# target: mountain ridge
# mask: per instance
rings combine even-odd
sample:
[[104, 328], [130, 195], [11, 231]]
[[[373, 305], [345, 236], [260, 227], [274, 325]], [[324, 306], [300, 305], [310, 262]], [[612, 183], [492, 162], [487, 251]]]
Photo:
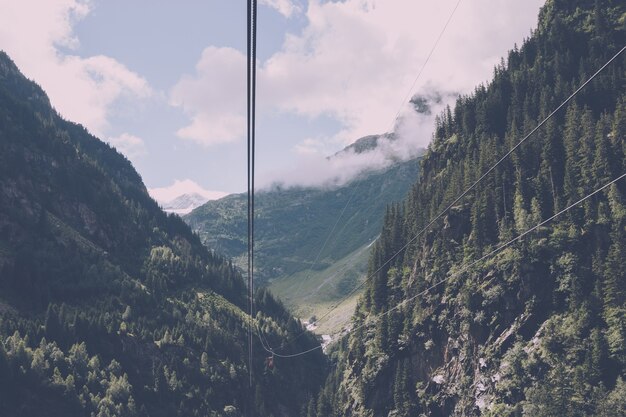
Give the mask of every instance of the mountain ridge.
[[[42, 89], [24, 77], [6, 54], [0, 52], [0, 414], [20, 416], [134, 416], [247, 415], [293, 415], [299, 412], [301, 402], [321, 384], [326, 364], [321, 352], [303, 361], [278, 363], [272, 370], [265, 367], [265, 354], [257, 344], [250, 365], [244, 360], [249, 319], [245, 312], [246, 292], [242, 277], [229, 261], [206, 250], [199, 239], [177, 215], [166, 215], [149, 195], [140, 177], [126, 158], [80, 126], [62, 119], [54, 110]], [[257, 314], [253, 324], [263, 330], [263, 338], [273, 343], [283, 337], [302, 333], [303, 328], [270, 293], [260, 290], [256, 295]], [[306, 334], [293, 345], [297, 349], [320, 345], [313, 336]], [[257, 398], [250, 402], [248, 372], [253, 372], [253, 387]]]
[[419, 232], [576, 89], [626, 44], [626, 10], [620, 1], [547, 1], [539, 14], [539, 26], [520, 48], [515, 47], [495, 70], [493, 80], [458, 100], [455, 107], [438, 117], [434, 139], [422, 161], [422, 175], [403, 203], [389, 208], [369, 262], [369, 280], [351, 321], [352, 330], [331, 353], [334, 368], [325, 386], [302, 415], [307, 417], [388, 415], [475, 416], [620, 416], [626, 414], [626, 355], [624, 276], [626, 183], [618, 183], [534, 233], [458, 276], [452, 274], [571, 204], [626, 171], [624, 55], [618, 58], [568, 105], [443, 216], [440, 222], [416, 239]]

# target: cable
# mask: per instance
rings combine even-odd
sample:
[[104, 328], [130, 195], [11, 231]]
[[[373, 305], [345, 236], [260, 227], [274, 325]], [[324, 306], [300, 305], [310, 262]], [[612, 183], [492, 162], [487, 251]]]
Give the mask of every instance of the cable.
[[403, 99], [400, 104], [389, 131], [393, 131], [394, 126], [401, 112], [404, 105], [407, 101], [411, 94], [417, 82], [421, 76], [425, 68], [429, 62], [432, 56], [444, 34], [452, 19], [460, 4], [462, 0], [458, 0], [454, 8], [448, 18], [444, 26], [438, 36], [421, 68], [418, 73], [406, 95]]
[[267, 346], [268, 346], [269, 350], [272, 351], [273, 351], [272, 347], [267, 338], [261, 331], [261, 330], [257, 324], [257, 332], [259, 332], [259, 337], [260, 335], [261, 342], [264, 347]]
[[[250, 60], [251, 52], [251, 19], [252, 15], [251, 10], [251, 4], [253, 0], [247, 1], [247, 89], [247, 239], [248, 243], [247, 250], [247, 283], [248, 311], [251, 312], [251, 302], [250, 291], [251, 287], [250, 276], [250, 241], [250, 208], [251, 204], [250, 183], [250, 127], [251, 125], [250, 110], [251, 97], [250, 92], [251, 64]], [[249, 382], [250, 388], [252, 385], [252, 325], [250, 320], [248, 323], [248, 360]]]
[[249, 383], [251, 388], [253, 383], [253, 340], [252, 323], [251, 321], [254, 316], [254, 177], [255, 167], [254, 163], [255, 159], [255, 115], [256, 83], [256, 35], [257, 5], [256, 0], [249, 0], [247, 4], [247, 117], [247, 182], [248, 186], [247, 203], [248, 225], [247, 223], [248, 243], [247, 255], [248, 259], [248, 296], [250, 320], [248, 324], [248, 353]]
[[[488, 253], [464, 266], [458, 271], [441, 280], [412, 296], [404, 300], [387, 310], [374, 316], [367, 322], [356, 327], [343, 334], [338, 340], [342, 339], [346, 336], [370, 325], [382, 317], [387, 315], [419, 297], [427, 293], [441, 285], [461, 275], [482, 261], [495, 255], [532, 232], [545, 225], [566, 212], [575, 207], [604, 190], [613, 184], [626, 177], [626, 173], [623, 174], [570, 205], [543, 221], [527, 230], [505, 243], [498, 246]], [[282, 355], [276, 354], [273, 350], [269, 352], [276, 356], [286, 358], [290, 358], [303, 355], [322, 348], [321, 345], [304, 351], [288, 355]]]
[[[311, 324], [318, 323], [348, 299], [368, 282], [374, 276], [401, 253], [410, 245], [414, 242], [438, 220], [452, 208], [457, 203], [473, 189], [489, 174], [528, 139], [546, 123], [561, 109], [568, 103], [585, 87], [622, 54], [626, 47], [625, 46], [611, 58], [578, 88], [564, 101], [513, 147], [471, 185], [457, 197], [438, 214], [424, 227], [404, 245], [392, 255], [377, 269], [338, 302], [334, 304], [327, 312]], [[292, 339], [284, 343], [281, 347], [293, 342], [307, 332], [306, 329]]]
[[304, 351], [293, 354], [279, 354], [273, 351], [268, 351], [271, 353], [275, 356], [281, 358], [292, 358], [304, 355], [312, 352], [319, 349], [322, 349], [322, 345], [319, 345]]
[[283, 358], [291, 358], [303, 355], [322, 348], [321, 344], [307, 350], [293, 354], [280, 354], [275, 352], [267, 339], [263, 334], [257, 323], [255, 326], [257, 333], [257, 335], [261, 343], [262, 348], [268, 353], [272, 354], [272, 356]]
[[489, 174], [506, 159], [530, 137], [557, 113], [561, 109], [568, 103], [587, 85], [596, 77], [626, 49], [626, 45], [587, 80], [573, 93], [554, 110], [529, 133], [514, 146], [469, 187], [458, 196], [438, 214], [432, 219], [415, 235], [401, 248], [397, 251], [378, 268], [356, 287], [345, 296], [337, 303], [332, 306], [329, 311], [314, 322], [316, 323], [326, 317], [340, 305], [352, 296], [356, 292], [368, 281], [415, 241], [437, 221], [473, 189]]
[[251, 117], [251, 174], [251, 249], [251, 305], [251, 317], [255, 317], [254, 294], [254, 253], [255, 231], [255, 166], [256, 132], [255, 128], [256, 122], [256, 49], [257, 17], [257, 1], [253, 0], [253, 10], [252, 24], [252, 55], [251, 59], [252, 71], [252, 75], [251, 79], [252, 83], [251, 96], [252, 96]]
[[257, 335], [261, 343], [262, 347], [266, 352], [271, 354], [274, 356], [281, 358], [293, 358], [299, 356], [301, 356], [322, 348], [322, 346], [318, 345], [314, 347], [304, 351], [293, 354], [280, 354], [276, 352], [272, 349], [270, 344], [268, 342], [266, 338], [264, 344], [263, 340], [264, 338], [257, 324]]
[[[407, 100], [429, 62], [458, 8], [462, 0], [458, 0], [455, 6], [448, 17], [448, 18], [420, 69], [406, 95], [403, 99], [392, 121], [389, 131], [393, 131], [394, 126], [399, 117], [401, 111], [404, 104]], [[356, 180], [355, 182], [355, 186], [348, 200], [344, 206], [341, 212], [313, 263], [311, 269], [315, 267], [322, 252], [325, 248], [333, 233], [343, 216], [347, 208], [356, 194], [357, 189]], [[309, 330], [306, 330], [299, 334], [292, 340], [286, 343], [290, 343], [304, 334]], [[344, 302], [346, 298], [344, 298], [337, 304], [332, 307], [330, 311], [334, 310], [339, 305]], [[312, 323], [308, 324], [317, 324], [321, 319], [317, 319]], [[349, 295], [351, 295], [356, 291], [352, 290]], [[303, 282], [301, 282], [298, 288], [300, 288]], [[356, 288], [357, 290], [363, 285], [361, 285]], [[310, 276], [310, 272], [307, 277], [307, 280]], [[328, 316], [326, 314], [322, 317]]]
[[[596, 194], [602, 191], [618, 181], [626, 177], [626, 172], [618, 177], [572, 204], [564, 209], [505, 243], [497, 247], [480, 258], [468, 264], [460, 270], [430, 286], [424, 290], [409, 298], [404, 300], [400, 303], [386, 311], [375, 316], [374, 320], [388, 314], [420, 296], [425, 294], [431, 290], [452, 279], [459, 276], [480, 262], [496, 254], [516, 242], [520, 240], [525, 236], [555, 219], [557, 217], [582, 203]], [[366, 323], [351, 330], [353, 332], [367, 325]]]

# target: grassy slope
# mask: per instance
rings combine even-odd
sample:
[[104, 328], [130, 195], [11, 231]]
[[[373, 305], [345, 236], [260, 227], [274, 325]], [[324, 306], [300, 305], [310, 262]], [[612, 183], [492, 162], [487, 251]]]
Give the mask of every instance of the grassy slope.
[[[270, 285], [272, 292], [277, 295], [292, 309], [293, 313], [302, 319], [307, 320], [312, 316], [320, 317], [334, 304], [337, 299], [346, 295], [357, 285], [363, 281], [369, 253], [370, 243], [360, 248], [322, 270], [303, 270], [291, 276], [287, 276], [273, 281]], [[314, 330], [317, 334], [333, 334], [339, 331], [351, 316], [359, 292], [345, 302], [332, 316], [322, 320], [319, 327]]]

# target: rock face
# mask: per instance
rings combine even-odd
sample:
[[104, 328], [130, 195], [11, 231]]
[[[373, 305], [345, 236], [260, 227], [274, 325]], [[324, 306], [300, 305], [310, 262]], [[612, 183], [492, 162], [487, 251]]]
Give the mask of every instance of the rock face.
[[435, 137], [421, 163], [420, 183], [414, 186], [401, 206], [389, 209], [368, 266], [372, 276], [352, 320], [355, 330], [331, 354], [337, 367], [315, 402], [319, 416], [520, 416], [626, 416], [626, 272], [626, 180], [617, 182], [592, 198], [459, 275], [454, 273], [626, 172], [626, 60], [621, 55], [562, 110], [424, 234], [415, 239], [418, 232], [626, 44], [626, 4], [616, 1], [548, 0], [540, 13], [538, 28], [520, 48], [515, 47], [494, 71], [494, 80], [458, 101], [454, 109], [441, 115], [435, 129]]

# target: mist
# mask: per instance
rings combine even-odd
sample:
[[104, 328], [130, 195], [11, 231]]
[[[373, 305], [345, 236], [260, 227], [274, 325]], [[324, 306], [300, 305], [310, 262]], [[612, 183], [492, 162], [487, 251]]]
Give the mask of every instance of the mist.
[[[416, 95], [401, 109], [391, 132], [373, 135], [362, 138], [356, 138], [354, 143], [329, 156], [319, 152], [298, 153], [293, 164], [289, 169], [269, 171], [262, 173], [258, 182], [260, 191], [266, 191], [276, 187], [287, 188], [299, 187], [322, 188], [338, 188], [368, 173], [385, 169], [394, 164], [416, 158], [424, 153], [433, 136], [435, 119], [448, 105], [452, 106], [459, 95], [453, 92], [440, 92], [431, 86]], [[354, 148], [359, 139], [376, 140], [375, 147], [359, 152]]]

